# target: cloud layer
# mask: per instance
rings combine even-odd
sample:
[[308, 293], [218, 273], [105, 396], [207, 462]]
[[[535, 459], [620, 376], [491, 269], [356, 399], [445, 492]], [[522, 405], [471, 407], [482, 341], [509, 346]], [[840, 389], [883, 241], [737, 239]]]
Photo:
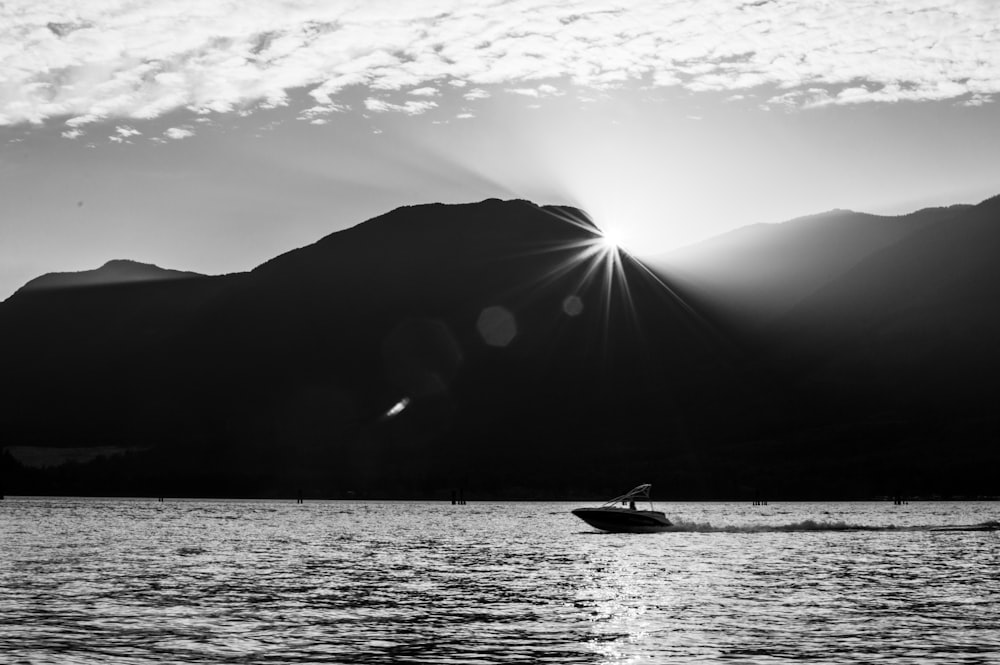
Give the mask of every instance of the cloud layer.
[[[373, 0], [358, 3], [323, 0], [48, 0], [15, 0], [0, 4], [0, 126], [63, 120], [70, 136], [89, 123], [104, 119], [145, 120], [182, 107], [206, 113], [288, 105], [289, 91], [305, 87], [316, 103], [299, 117], [319, 123], [323, 114], [343, 110], [337, 96], [348, 86], [366, 87], [366, 111], [420, 114], [435, 108], [441, 91], [456, 91], [472, 102], [498, 93], [548, 97], [559, 86], [609, 90], [628, 85], [681, 87], [693, 92], [755, 93], [766, 106], [806, 107], [879, 102], [950, 100], [978, 106], [1000, 92], [1000, 3], [986, 0], [688, 0], [598, 2], [587, 0]], [[398, 90], [419, 99], [384, 99]]]

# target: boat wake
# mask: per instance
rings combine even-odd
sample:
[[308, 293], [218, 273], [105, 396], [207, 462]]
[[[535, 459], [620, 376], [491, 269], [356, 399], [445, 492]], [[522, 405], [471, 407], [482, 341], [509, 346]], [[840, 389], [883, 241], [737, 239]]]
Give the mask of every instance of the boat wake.
[[862, 525], [848, 523], [841, 521], [806, 520], [778, 525], [726, 525], [716, 526], [706, 522], [690, 522], [682, 518], [670, 517], [672, 526], [664, 532], [721, 533], [757, 533], [867, 531], [880, 532], [917, 532], [922, 531], [945, 532], [1000, 531], [1000, 521], [994, 520], [976, 524], [962, 525], [930, 526]]

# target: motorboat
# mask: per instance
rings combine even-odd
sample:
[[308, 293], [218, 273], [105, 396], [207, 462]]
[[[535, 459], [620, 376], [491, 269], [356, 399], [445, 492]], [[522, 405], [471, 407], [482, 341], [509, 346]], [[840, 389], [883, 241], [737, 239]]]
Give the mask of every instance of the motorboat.
[[[651, 484], [642, 484], [622, 495], [609, 500], [599, 507], [574, 509], [572, 513], [589, 525], [597, 529], [610, 532], [639, 533], [650, 533], [668, 530], [673, 526], [664, 513], [654, 510], [650, 496]], [[649, 502], [649, 510], [636, 508], [636, 500]]]

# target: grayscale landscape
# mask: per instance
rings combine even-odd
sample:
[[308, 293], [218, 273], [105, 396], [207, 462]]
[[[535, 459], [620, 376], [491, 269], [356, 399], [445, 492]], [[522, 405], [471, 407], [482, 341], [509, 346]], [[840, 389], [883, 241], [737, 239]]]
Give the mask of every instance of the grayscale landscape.
[[13, 663], [826, 663], [984, 663], [1000, 651], [1000, 587], [994, 569], [1000, 543], [1000, 159], [1000, 8], [985, 0], [689, 1], [525, 0], [68, 2], [0, 4], [0, 650]]

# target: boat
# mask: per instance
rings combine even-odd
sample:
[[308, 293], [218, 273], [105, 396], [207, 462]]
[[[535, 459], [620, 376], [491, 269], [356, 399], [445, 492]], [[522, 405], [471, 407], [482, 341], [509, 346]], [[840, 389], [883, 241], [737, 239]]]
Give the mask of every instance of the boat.
[[[651, 484], [642, 484], [622, 495], [609, 500], [599, 507], [573, 509], [572, 513], [592, 527], [603, 531], [625, 533], [652, 533], [668, 530], [673, 526], [664, 513], [654, 510], [650, 496]], [[636, 508], [636, 500], [644, 500], [649, 502], [649, 510]]]

